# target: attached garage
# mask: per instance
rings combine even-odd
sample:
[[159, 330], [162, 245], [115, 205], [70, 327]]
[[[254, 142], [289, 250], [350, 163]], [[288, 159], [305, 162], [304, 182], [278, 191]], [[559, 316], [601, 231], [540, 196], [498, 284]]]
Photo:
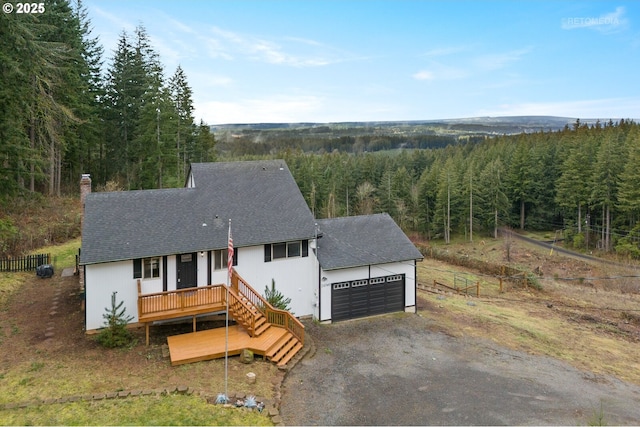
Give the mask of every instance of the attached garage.
[[420, 253], [388, 214], [384, 214], [319, 220], [318, 224], [322, 237], [317, 240], [317, 256], [320, 264], [319, 297], [319, 321], [338, 321], [400, 311], [415, 311], [416, 287], [416, 260], [423, 258]]
[[333, 283], [331, 293], [331, 320], [336, 321], [405, 310], [405, 274], [375, 278]]

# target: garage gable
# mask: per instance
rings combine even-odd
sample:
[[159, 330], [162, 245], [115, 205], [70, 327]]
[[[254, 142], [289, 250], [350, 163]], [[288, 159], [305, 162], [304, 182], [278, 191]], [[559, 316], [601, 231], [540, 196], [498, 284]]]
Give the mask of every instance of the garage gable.
[[330, 270], [422, 259], [422, 255], [391, 217], [387, 213], [379, 214], [326, 219], [319, 220], [318, 225], [322, 238], [318, 240], [317, 256], [321, 267], [326, 271]]
[[321, 268], [320, 289], [320, 320], [337, 321], [386, 313], [415, 309], [416, 259], [423, 259], [421, 254], [388, 214], [384, 214], [318, 220], [319, 230], [322, 236], [317, 242], [317, 257]]

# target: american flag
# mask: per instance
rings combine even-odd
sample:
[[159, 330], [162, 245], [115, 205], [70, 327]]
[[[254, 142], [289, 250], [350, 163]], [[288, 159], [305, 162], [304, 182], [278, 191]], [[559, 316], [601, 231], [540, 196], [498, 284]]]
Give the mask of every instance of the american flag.
[[228, 244], [228, 261], [227, 259], [228, 267], [228, 273], [229, 283], [231, 283], [232, 274], [233, 262], [234, 251], [233, 244], [233, 240], [231, 230], [231, 220], [229, 220]]

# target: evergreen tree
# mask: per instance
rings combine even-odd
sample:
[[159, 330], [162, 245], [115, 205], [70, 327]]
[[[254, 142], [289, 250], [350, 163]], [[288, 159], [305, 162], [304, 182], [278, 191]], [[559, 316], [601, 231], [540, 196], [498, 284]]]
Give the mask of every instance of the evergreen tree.
[[603, 139], [598, 151], [591, 182], [592, 189], [591, 196], [591, 200], [594, 205], [602, 208], [602, 247], [605, 251], [609, 251], [612, 247], [611, 236], [611, 225], [613, 210], [617, 202], [617, 196], [619, 176], [624, 168], [624, 156], [623, 143], [619, 129], [609, 125], [603, 132]]
[[195, 131], [195, 135], [193, 148], [190, 160], [193, 162], [212, 162], [216, 160], [215, 147], [216, 143], [214, 135], [211, 131], [209, 126], [202, 120], [201, 120]]
[[529, 144], [526, 143], [522, 137], [519, 137], [518, 145], [515, 152], [510, 160], [510, 166], [507, 172], [506, 182], [508, 190], [508, 196], [513, 203], [517, 204], [519, 229], [524, 230], [526, 217], [526, 207], [532, 205], [535, 181], [532, 175], [532, 162]]
[[80, 102], [75, 112], [80, 122], [77, 126], [77, 148], [75, 152], [70, 153], [69, 168], [67, 174], [74, 184], [77, 177], [84, 172], [91, 172], [95, 182], [106, 183], [106, 177], [103, 169], [104, 159], [104, 141], [102, 123], [102, 102], [104, 95], [104, 80], [102, 74], [103, 54], [104, 50], [97, 37], [92, 36], [92, 26], [86, 8], [81, 0], [76, 0], [75, 7], [75, 12], [81, 38], [81, 61], [78, 65], [81, 82], [80, 92], [78, 95]]
[[106, 313], [103, 314], [104, 321], [104, 327], [97, 336], [96, 339], [101, 345], [111, 348], [122, 347], [129, 344], [133, 338], [132, 334], [127, 328], [128, 324], [134, 317], [126, 314], [126, 307], [123, 307], [124, 301], [116, 302], [116, 298], [117, 292], [113, 292], [111, 298], [111, 307], [105, 308]]
[[268, 303], [273, 307], [277, 309], [283, 310], [290, 311], [290, 307], [291, 299], [284, 296], [281, 292], [276, 289], [275, 281], [273, 278], [271, 282], [271, 287], [267, 286], [265, 288], [265, 292], [264, 296]]
[[35, 16], [23, 14], [4, 14], [0, 15], [0, 82], [0, 142], [0, 196], [14, 196], [24, 189], [26, 178], [31, 167], [35, 170], [38, 159], [35, 147], [31, 146], [27, 128], [30, 116], [26, 100], [31, 96], [32, 81], [30, 77], [29, 68], [43, 52], [36, 43], [34, 34]]
[[134, 50], [127, 33], [123, 31], [120, 36], [116, 50], [112, 59], [107, 75], [106, 91], [104, 100], [106, 139], [105, 166], [105, 177], [110, 180], [122, 181], [126, 188], [131, 188], [130, 165], [131, 142], [135, 134], [135, 127], [137, 123], [143, 90], [140, 72], [134, 72]]
[[483, 219], [483, 223], [493, 230], [493, 237], [497, 238], [501, 215], [505, 215], [508, 211], [509, 201], [505, 193], [505, 189], [502, 177], [504, 174], [504, 166], [499, 158], [488, 163], [479, 176], [478, 189], [480, 203], [476, 204], [478, 213]]
[[202, 155], [203, 151], [195, 146], [195, 121], [193, 115], [193, 111], [192, 90], [188, 84], [185, 72], [179, 65], [169, 82], [170, 97], [176, 116], [174, 133], [175, 141], [176, 163], [177, 180], [182, 183], [185, 178], [188, 163], [195, 161]]
[[619, 178], [618, 197], [617, 202], [618, 206], [623, 213], [627, 214], [631, 225], [636, 222], [640, 213], [640, 127], [636, 125], [628, 135], [626, 139], [627, 154], [624, 168]]

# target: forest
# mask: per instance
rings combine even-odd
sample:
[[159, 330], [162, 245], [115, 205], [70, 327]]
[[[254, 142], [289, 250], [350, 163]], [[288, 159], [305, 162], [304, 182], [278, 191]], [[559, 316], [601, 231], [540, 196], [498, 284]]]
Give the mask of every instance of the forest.
[[190, 161], [213, 161], [213, 137], [206, 123], [196, 124], [193, 115], [192, 91], [183, 70], [179, 67], [168, 76], [157, 53], [152, 46], [144, 25], [139, 23], [132, 35], [121, 31], [117, 47], [108, 59], [98, 38], [92, 35], [91, 22], [86, 8], [81, 1], [53, 0], [45, 3], [46, 9], [42, 14], [0, 14], [0, 116], [0, 173], [2, 197], [37, 192], [51, 196], [74, 190], [80, 173], [90, 172], [98, 183], [115, 182], [123, 189], [161, 188], [181, 185]]
[[565, 241], [577, 248], [598, 249], [640, 259], [640, 128], [630, 119], [585, 124], [578, 120], [560, 130], [491, 136], [398, 135], [361, 131], [327, 138], [322, 127], [308, 135], [277, 133], [270, 139], [226, 137], [217, 142], [209, 125], [194, 118], [193, 94], [185, 73], [180, 67], [167, 73], [142, 23], [130, 34], [122, 30], [116, 50], [107, 56], [98, 38], [91, 34], [91, 20], [81, 0], [46, 2], [46, 13], [39, 15], [0, 14], [0, 160], [0, 239], [16, 231], [16, 225], [6, 215], [17, 200], [77, 195], [80, 174], [90, 172], [96, 191], [181, 187], [191, 162], [284, 158], [314, 214], [317, 218], [388, 212], [405, 231], [449, 242], [454, 234], [470, 240], [494, 236], [500, 227], [531, 230], [562, 230]]

